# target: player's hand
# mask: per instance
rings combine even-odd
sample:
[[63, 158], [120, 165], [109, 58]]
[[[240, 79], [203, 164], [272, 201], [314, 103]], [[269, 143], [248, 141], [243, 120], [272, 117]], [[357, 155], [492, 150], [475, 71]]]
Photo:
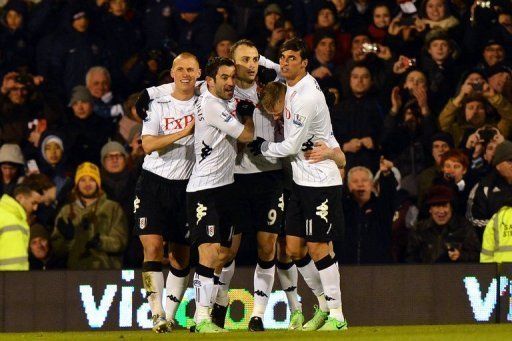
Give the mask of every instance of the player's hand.
[[57, 220], [56, 225], [57, 230], [61, 233], [65, 240], [70, 240], [74, 238], [75, 232], [75, 228], [71, 221], [67, 222], [62, 217]]
[[183, 136], [185, 137], [193, 134], [194, 133], [195, 121], [194, 117], [192, 117], [192, 120], [182, 131], [184, 135]]
[[333, 150], [327, 146], [327, 144], [323, 141], [318, 141], [314, 143], [314, 148], [305, 152], [304, 155], [306, 159], [307, 160], [311, 163], [316, 163], [320, 162], [324, 160], [331, 159], [333, 158]]
[[100, 237], [99, 233], [96, 233], [91, 240], [87, 241], [86, 245], [85, 243], [85, 248], [88, 249], [97, 249], [100, 247], [101, 243]]
[[269, 83], [276, 80], [277, 76], [277, 74], [275, 70], [268, 68], [264, 67], [260, 65], [258, 68], [257, 77], [258, 83], [262, 86], [264, 86]]
[[261, 148], [263, 143], [267, 141], [266, 140], [260, 137], [256, 137], [256, 139], [251, 142], [247, 145], [253, 155], [256, 156], [261, 154]]
[[151, 100], [148, 91], [145, 89], [140, 92], [136, 101], [135, 106], [137, 114], [141, 120], [145, 120], [147, 116], [147, 111], [149, 107], [149, 104]]
[[253, 113], [255, 109], [255, 105], [250, 101], [246, 100], [240, 100], [237, 105], [236, 109], [237, 115], [238, 115], [243, 118], [244, 117], [248, 117], [252, 118], [253, 117]]

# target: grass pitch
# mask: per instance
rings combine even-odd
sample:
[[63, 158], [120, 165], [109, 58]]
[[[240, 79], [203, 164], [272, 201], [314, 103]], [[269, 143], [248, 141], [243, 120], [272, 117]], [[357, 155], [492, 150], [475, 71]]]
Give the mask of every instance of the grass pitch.
[[184, 330], [180, 330], [167, 334], [156, 334], [151, 331], [129, 331], [107, 332], [103, 331], [85, 332], [50, 332], [28, 333], [0, 333], [0, 340], [70, 340], [74, 341], [85, 340], [190, 340], [275, 340], [283, 341], [288, 340], [331, 340], [335, 339], [366, 340], [460, 340], [468, 341], [473, 340], [484, 340], [503, 341], [512, 339], [512, 324], [484, 324], [480, 325], [457, 325], [411, 326], [361, 327], [349, 327], [348, 331], [340, 332], [304, 332], [270, 331], [262, 333], [252, 333], [240, 331], [218, 334], [194, 334]]

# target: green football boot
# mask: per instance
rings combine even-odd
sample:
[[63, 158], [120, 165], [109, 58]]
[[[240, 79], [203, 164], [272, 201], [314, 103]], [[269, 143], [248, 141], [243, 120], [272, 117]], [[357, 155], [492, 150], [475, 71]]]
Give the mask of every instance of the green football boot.
[[315, 312], [313, 318], [310, 320], [305, 324], [304, 325], [302, 329], [304, 331], [314, 331], [320, 329], [325, 323], [328, 319], [329, 314], [320, 310], [318, 306], [314, 305]]
[[317, 330], [322, 331], [340, 331], [347, 330], [348, 328], [348, 324], [346, 320], [342, 321], [340, 321], [332, 317], [329, 317], [323, 326], [319, 329]]
[[219, 327], [211, 321], [205, 320], [204, 320], [195, 326], [195, 332], [198, 333], [216, 333], [227, 332], [227, 330]]
[[290, 322], [288, 328], [288, 330], [301, 330], [304, 323], [304, 316], [301, 310], [295, 310], [292, 314], [290, 318]]

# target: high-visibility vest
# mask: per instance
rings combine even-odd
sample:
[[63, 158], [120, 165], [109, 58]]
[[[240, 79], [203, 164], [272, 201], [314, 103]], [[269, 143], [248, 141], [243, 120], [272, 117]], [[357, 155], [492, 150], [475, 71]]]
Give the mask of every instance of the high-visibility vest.
[[10, 270], [14, 271], [21, 270], [29, 270], [28, 256], [29, 238], [30, 231], [25, 210], [14, 198], [4, 194], [0, 199], [0, 271]]
[[487, 225], [484, 232], [483, 239], [482, 248], [480, 256], [480, 262], [484, 263], [497, 262], [495, 263], [512, 262], [512, 207], [505, 206], [495, 213]]

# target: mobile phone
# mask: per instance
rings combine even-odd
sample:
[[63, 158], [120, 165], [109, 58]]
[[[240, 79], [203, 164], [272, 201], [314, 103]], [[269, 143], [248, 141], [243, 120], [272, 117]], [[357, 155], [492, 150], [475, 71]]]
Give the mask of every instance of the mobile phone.
[[37, 163], [34, 159], [31, 159], [27, 161], [27, 168], [29, 172], [30, 173], [39, 173], [39, 169]]
[[412, 26], [415, 24], [416, 18], [413, 16], [404, 16], [403, 18], [402, 16], [398, 22], [399, 25], [404, 26]]
[[477, 6], [482, 8], [486, 8], [490, 9], [492, 4], [491, 5], [491, 1], [487, 0], [477, 0], [476, 3]]
[[416, 65], [416, 59], [414, 58], [410, 58], [404, 57], [402, 63], [404, 67], [412, 67]]
[[365, 53], [377, 53], [379, 52], [379, 48], [377, 44], [375, 43], [363, 43], [362, 46], [362, 51]]
[[37, 130], [38, 124], [39, 126], [39, 121], [38, 119], [34, 119], [34, 120], [28, 122], [28, 128], [30, 131], [34, 131]]

